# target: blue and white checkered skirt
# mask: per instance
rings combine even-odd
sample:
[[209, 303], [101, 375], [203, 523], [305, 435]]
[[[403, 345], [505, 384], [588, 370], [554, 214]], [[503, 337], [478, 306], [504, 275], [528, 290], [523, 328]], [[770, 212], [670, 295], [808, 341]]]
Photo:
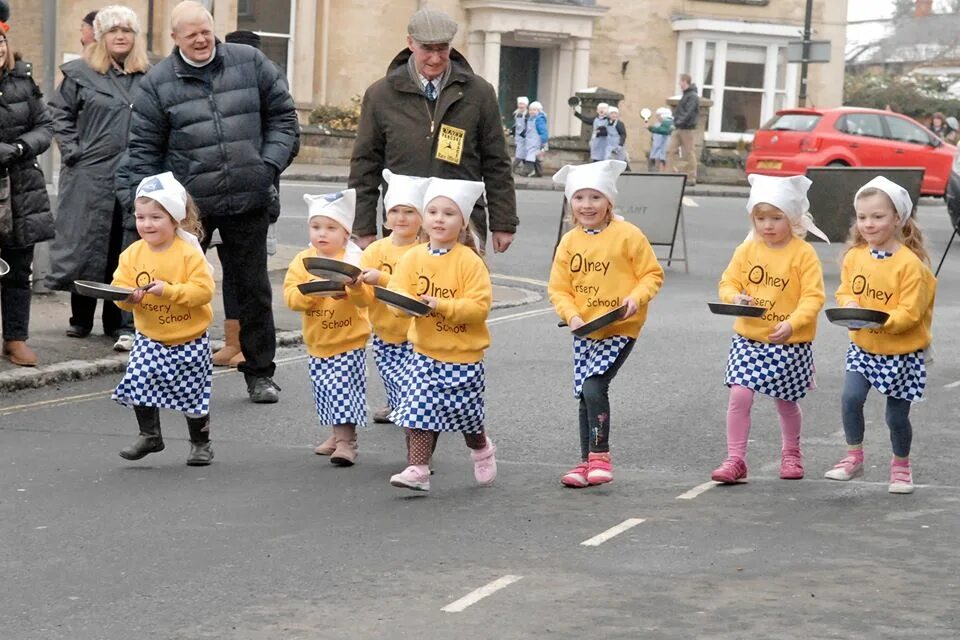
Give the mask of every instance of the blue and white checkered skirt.
[[925, 390], [927, 376], [924, 350], [919, 350], [911, 353], [894, 355], [873, 354], [865, 351], [855, 344], [851, 342], [846, 355], [846, 371], [861, 373], [881, 394], [915, 403], [921, 401]]
[[575, 398], [581, 398], [583, 384], [588, 377], [603, 375], [612, 366], [622, 351], [633, 339], [626, 336], [612, 336], [599, 340], [595, 340], [573, 336], [574, 393]]
[[366, 365], [364, 349], [360, 348], [325, 358], [309, 357], [309, 373], [313, 387], [316, 410], [319, 422], [323, 426], [328, 426], [348, 424], [363, 426], [366, 422]]
[[112, 398], [123, 406], [142, 406], [172, 409], [195, 416], [203, 416], [209, 413], [213, 370], [211, 350], [207, 333], [187, 343], [171, 346], [155, 341], [138, 332], [131, 350], [125, 374], [113, 393]]
[[372, 338], [374, 360], [380, 377], [385, 388], [388, 406], [392, 409], [397, 407], [401, 397], [404, 372], [413, 353], [412, 345], [408, 340], [398, 344], [386, 342], [374, 334]]
[[754, 341], [737, 334], [732, 339], [725, 376], [725, 385], [739, 385], [778, 399], [789, 401], [796, 401], [804, 397], [809, 389], [814, 388], [814, 367], [811, 343], [777, 344]]
[[409, 362], [403, 384], [403, 390], [398, 407], [391, 413], [390, 418], [394, 424], [407, 428], [441, 432], [482, 433], [485, 415], [485, 372], [483, 362], [467, 363], [451, 363], [441, 362], [422, 354], [414, 352]]

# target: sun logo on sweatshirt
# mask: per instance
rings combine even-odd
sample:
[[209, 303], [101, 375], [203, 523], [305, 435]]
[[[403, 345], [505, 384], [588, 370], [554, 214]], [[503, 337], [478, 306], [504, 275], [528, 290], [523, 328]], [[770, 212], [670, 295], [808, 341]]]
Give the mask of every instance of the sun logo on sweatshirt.
[[136, 286], [141, 287], [145, 286], [151, 283], [154, 279], [151, 274], [147, 271], [140, 271], [135, 278]]

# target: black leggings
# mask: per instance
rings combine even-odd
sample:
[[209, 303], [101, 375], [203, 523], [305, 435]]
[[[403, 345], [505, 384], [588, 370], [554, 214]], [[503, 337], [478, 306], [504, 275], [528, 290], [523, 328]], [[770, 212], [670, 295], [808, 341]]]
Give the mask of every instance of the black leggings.
[[589, 453], [602, 453], [609, 452], [610, 411], [608, 393], [609, 385], [631, 352], [636, 340], [631, 339], [624, 347], [616, 359], [603, 375], [589, 377], [584, 381], [579, 406], [579, 422], [581, 453], [581, 459], [586, 460]]

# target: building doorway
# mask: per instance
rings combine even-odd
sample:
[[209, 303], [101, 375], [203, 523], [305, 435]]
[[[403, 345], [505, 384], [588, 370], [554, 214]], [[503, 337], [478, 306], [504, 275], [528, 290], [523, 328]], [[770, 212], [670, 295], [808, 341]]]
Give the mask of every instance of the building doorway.
[[513, 126], [512, 114], [516, 107], [516, 97], [521, 96], [526, 96], [532, 101], [537, 100], [538, 74], [540, 63], [540, 52], [539, 48], [504, 46], [501, 49], [498, 95], [501, 114], [505, 125], [509, 128]]

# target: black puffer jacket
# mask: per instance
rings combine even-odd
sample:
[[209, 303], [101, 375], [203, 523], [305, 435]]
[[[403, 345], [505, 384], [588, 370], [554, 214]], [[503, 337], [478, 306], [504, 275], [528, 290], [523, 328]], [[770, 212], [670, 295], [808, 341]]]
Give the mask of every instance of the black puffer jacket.
[[696, 129], [699, 118], [699, 97], [697, 88], [695, 84], [691, 84], [684, 90], [680, 101], [674, 112], [674, 124], [677, 129]]
[[24, 148], [23, 154], [0, 169], [9, 173], [11, 185], [11, 206], [14, 220], [12, 236], [0, 238], [0, 246], [8, 248], [23, 248], [51, 239], [54, 234], [54, 220], [52, 215], [44, 176], [35, 158], [49, 148], [53, 134], [52, 119], [44, 103], [42, 94], [31, 76], [30, 65], [19, 60], [13, 70], [0, 72], [0, 142], [12, 144], [21, 143]]
[[141, 82], [132, 117], [127, 166], [124, 171], [128, 189], [133, 192], [144, 177], [171, 170], [196, 201], [202, 216], [241, 214], [267, 207], [275, 196], [274, 177], [290, 161], [299, 127], [292, 98], [277, 67], [258, 50], [246, 45], [218, 43], [214, 60], [204, 67], [196, 68], [184, 62], [178, 49], [151, 69]]

